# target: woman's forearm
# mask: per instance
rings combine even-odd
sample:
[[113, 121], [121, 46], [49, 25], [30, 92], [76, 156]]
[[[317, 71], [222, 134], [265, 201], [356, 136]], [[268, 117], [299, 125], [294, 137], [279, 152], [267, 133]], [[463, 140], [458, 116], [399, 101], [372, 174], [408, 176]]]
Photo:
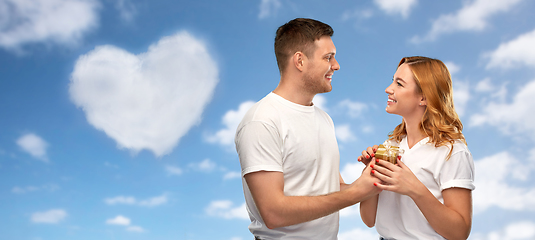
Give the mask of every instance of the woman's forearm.
[[379, 195], [376, 195], [360, 203], [360, 213], [362, 221], [370, 228], [374, 226], [375, 224], [378, 201], [378, 199]]
[[437, 200], [428, 189], [424, 187], [417, 193], [411, 196], [410, 196], [414, 201], [434, 230], [442, 236], [450, 240], [463, 239], [467, 239], [471, 230], [471, 226], [472, 210], [471, 191], [466, 189], [449, 189], [443, 191], [444, 204]]

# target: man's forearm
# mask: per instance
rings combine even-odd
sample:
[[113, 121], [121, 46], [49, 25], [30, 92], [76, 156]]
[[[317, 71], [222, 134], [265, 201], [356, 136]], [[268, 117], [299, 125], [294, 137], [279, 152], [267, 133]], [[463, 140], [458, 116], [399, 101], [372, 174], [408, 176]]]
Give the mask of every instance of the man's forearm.
[[367, 196], [356, 189], [349, 188], [349, 185], [343, 190], [326, 195], [316, 196], [283, 196], [275, 203], [270, 204], [259, 210], [265, 223], [268, 228], [275, 228], [293, 225], [317, 219], [331, 214], [344, 208], [355, 204], [365, 199]]

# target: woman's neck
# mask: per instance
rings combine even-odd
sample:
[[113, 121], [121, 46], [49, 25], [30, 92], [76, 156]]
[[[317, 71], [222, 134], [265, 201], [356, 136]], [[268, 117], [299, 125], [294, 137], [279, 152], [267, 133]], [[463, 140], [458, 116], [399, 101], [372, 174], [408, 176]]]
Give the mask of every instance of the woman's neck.
[[405, 125], [407, 133], [407, 137], [408, 145], [409, 149], [410, 149], [424, 138], [428, 137], [420, 128], [420, 121], [418, 120], [412, 120], [404, 119], [405, 121]]

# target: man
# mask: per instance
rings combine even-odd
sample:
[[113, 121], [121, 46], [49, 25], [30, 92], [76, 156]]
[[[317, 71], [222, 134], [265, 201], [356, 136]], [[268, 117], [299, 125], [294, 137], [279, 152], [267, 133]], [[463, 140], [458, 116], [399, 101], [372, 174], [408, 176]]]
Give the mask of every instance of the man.
[[242, 179], [247, 208], [251, 221], [249, 228], [256, 239], [337, 239], [339, 210], [364, 200], [381, 192], [373, 185], [377, 180], [371, 176], [369, 167], [365, 168], [361, 177], [351, 184], [344, 184], [339, 171], [339, 153], [332, 119], [324, 111], [313, 105], [312, 100], [316, 94], [332, 91], [331, 81], [334, 72], [340, 68], [335, 58], [336, 49], [331, 39], [334, 30], [328, 25], [315, 20], [298, 18], [286, 23], [277, 30], [275, 40], [275, 52], [281, 76], [279, 84], [274, 91], [255, 104], [245, 115], [237, 130], [235, 140], [242, 170]]

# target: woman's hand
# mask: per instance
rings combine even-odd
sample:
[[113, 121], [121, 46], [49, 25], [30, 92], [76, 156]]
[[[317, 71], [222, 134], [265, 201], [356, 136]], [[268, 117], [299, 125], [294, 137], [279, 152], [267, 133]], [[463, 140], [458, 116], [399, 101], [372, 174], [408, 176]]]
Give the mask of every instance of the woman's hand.
[[363, 162], [366, 166], [372, 161], [375, 156], [375, 152], [377, 151], [378, 147], [378, 145], [373, 145], [372, 147], [368, 147], [366, 150], [362, 151], [362, 155], [357, 158], [359, 162]]
[[411, 197], [415, 196], [422, 192], [428, 190], [425, 186], [403, 162], [398, 158], [397, 164], [395, 165], [387, 161], [378, 159], [376, 160], [376, 164], [371, 163], [369, 167], [373, 168], [372, 174], [382, 181], [374, 184], [380, 189], [394, 192]]

